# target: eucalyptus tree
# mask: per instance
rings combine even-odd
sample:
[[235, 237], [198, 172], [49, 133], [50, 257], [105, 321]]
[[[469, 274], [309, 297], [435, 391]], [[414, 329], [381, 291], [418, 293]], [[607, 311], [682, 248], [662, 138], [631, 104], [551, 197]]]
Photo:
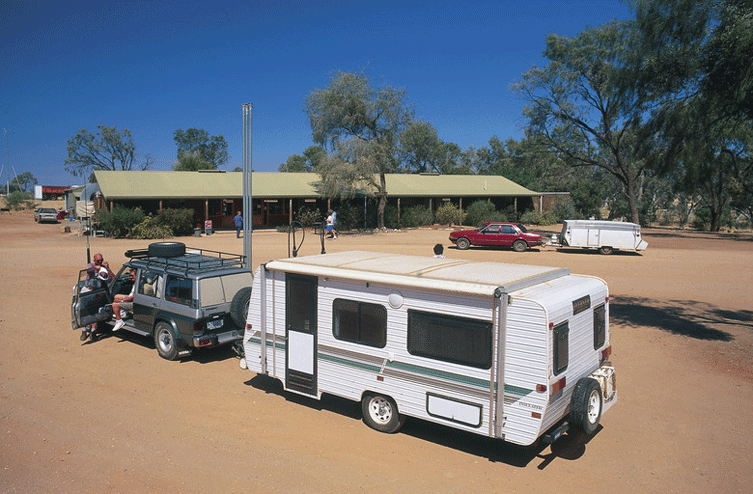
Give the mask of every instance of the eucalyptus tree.
[[177, 163], [173, 166], [174, 170], [179, 171], [216, 170], [228, 162], [229, 158], [227, 142], [222, 135], [212, 136], [204, 129], [190, 128], [186, 130], [179, 129], [174, 132], [174, 140], [177, 146]]
[[76, 176], [83, 176], [95, 171], [104, 170], [119, 171], [127, 171], [132, 170], [134, 166], [138, 166], [142, 171], [149, 168], [150, 160], [137, 165], [135, 161], [135, 146], [133, 142], [131, 133], [127, 128], [120, 132], [114, 127], [98, 125], [98, 135], [85, 129], [80, 130], [68, 140], [67, 147], [68, 155], [64, 162], [65, 170]]
[[315, 89], [306, 96], [305, 110], [309, 117], [314, 142], [332, 152], [316, 168], [321, 177], [321, 192], [332, 197], [350, 198], [359, 192], [375, 192], [378, 199], [378, 227], [383, 228], [387, 195], [386, 174], [397, 172], [399, 167], [399, 137], [413, 117], [413, 111], [407, 102], [405, 90], [386, 85], [380, 88], [372, 88], [365, 74], [338, 71], [324, 89]]
[[528, 102], [524, 112], [529, 121], [529, 132], [543, 137], [549, 146], [571, 166], [578, 167], [598, 168], [607, 172], [619, 182], [633, 222], [640, 222], [638, 204], [641, 178], [648, 163], [638, 155], [636, 145], [637, 133], [643, 123], [645, 100], [625, 82], [635, 77], [632, 67], [626, 63], [631, 51], [634, 34], [633, 23], [613, 21], [596, 28], [588, 28], [571, 38], [552, 34], [547, 37], [544, 55], [549, 61], [545, 67], [532, 67], [514, 87]]

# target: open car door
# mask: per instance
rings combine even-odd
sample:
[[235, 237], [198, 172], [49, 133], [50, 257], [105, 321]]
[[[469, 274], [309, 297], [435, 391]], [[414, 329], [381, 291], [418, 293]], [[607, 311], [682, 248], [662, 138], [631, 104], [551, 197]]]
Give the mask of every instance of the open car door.
[[88, 280], [86, 269], [80, 271], [78, 281], [74, 287], [73, 296], [71, 307], [72, 325], [74, 329], [80, 328], [93, 323], [107, 320], [112, 316], [111, 295], [106, 284], [98, 280]]

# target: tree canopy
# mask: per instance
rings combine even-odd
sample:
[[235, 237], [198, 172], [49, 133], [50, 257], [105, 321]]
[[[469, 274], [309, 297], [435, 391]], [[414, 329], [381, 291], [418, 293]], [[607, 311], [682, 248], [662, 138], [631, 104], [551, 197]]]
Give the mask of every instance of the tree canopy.
[[400, 135], [413, 117], [413, 110], [407, 102], [405, 90], [387, 85], [377, 89], [371, 87], [365, 74], [338, 71], [332, 78], [326, 88], [314, 90], [306, 96], [305, 110], [309, 117], [314, 142], [330, 150], [331, 154], [316, 168], [321, 177], [321, 191], [328, 196], [351, 197], [358, 190], [365, 191], [373, 187], [378, 198], [378, 227], [383, 228], [386, 203], [386, 173], [394, 173], [399, 169], [398, 148]]
[[208, 132], [203, 129], [190, 128], [185, 131], [181, 129], [175, 130], [174, 139], [178, 148], [177, 153], [177, 161], [172, 168], [177, 171], [215, 170], [227, 163], [229, 159], [227, 143], [222, 135], [210, 137]]
[[[126, 128], [121, 132], [114, 127], [98, 125], [98, 135], [84, 129], [79, 130], [68, 142], [67, 147], [68, 156], [65, 160], [65, 170], [76, 176], [83, 176], [97, 170], [126, 171], [132, 170], [135, 165], [135, 148], [130, 131]], [[149, 166], [149, 161], [141, 164], [139, 169], [146, 170]]]

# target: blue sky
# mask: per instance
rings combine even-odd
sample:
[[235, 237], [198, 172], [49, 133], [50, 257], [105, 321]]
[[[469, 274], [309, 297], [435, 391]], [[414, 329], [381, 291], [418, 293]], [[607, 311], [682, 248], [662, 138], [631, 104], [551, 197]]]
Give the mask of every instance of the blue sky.
[[4, 1], [0, 2], [0, 123], [2, 176], [3, 185], [16, 172], [30, 171], [42, 185], [71, 185], [85, 182], [64, 170], [67, 141], [81, 128], [96, 132], [98, 124], [131, 130], [139, 161], [151, 154], [158, 170], [169, 170], [178, 152], [172, 136], [177, 129], [200, 128], [228, 140], [230, 159], [226, 171], [242, 165], [242, 103], [253, 103], [252, 163], [255, 171], [276, 171], [279, 164], [313, 144], [308, 119], [303, 110], [305, 96], [316, 88], [324, 88], [337, 69], [348, 72], [364, 70], [374, 88], [386, 85], [404, 88], [418, 118], [433, 124], [442, 140], [457, 143], [463, 149], [486, 146], [491, 136], [521, 138], [523, 101], [509, 89], [529, 67], [546, 63], [541, 54], [548, 33], [572, 36], [584, 28], [632, 16], [629, 7], [618, 0], [506, 0], [469, 2], [392, 0], [195, 2], [191, 1]]

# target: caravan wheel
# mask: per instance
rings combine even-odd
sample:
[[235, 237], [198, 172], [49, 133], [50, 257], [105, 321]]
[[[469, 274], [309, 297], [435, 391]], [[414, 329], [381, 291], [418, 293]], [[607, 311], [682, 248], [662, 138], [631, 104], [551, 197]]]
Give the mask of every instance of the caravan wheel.
[[391, 397], [375, 394], [367, 393], [363, 396], [362, 403], [362, 411], [364, 420], [368, 426], [380, 432], [393, 433], [398, 431], [403, 425], [405, 418], [400, 416], [395, 402]]
[[603, 255], [611, 255], [613, 252], [613, 248], [609, 246], [603, 246], [599, 248], [599, 252]]
[[599, 382], [592, 378], [583, 377], [577, 382], [571, 398], [571, 406], [570, 417], [572, 425], [587, 434], [591, 434], [596, 431], [599, 424], [602, 411], [602, 399], [601, 388]]

